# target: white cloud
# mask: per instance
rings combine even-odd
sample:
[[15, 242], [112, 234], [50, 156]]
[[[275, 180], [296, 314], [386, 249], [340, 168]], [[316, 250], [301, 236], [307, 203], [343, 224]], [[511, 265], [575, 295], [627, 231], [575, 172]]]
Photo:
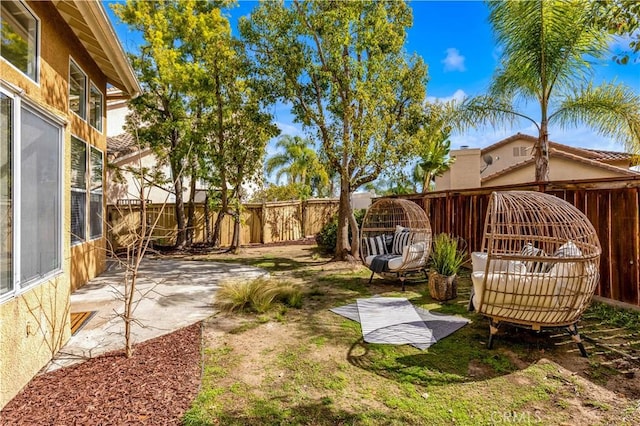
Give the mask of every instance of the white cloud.
[[465, 65], [465, 57], [459, 54], [458, 49], [454, 48], [448, 48], [446, 51], [446, 57], [441, 61], [444, 65], [444, 71], [460, 71], [462, 72], [466, 70]]
[[281, 133], [281, 135], [285, 135], [296, 136], [304, 137], [304, 134], [300, 127], [296, 126], [295, 124], [287, 123], [276, 121], [275, 123], [278, 128], [280, 129]]
[[445, 103], [452, 101], [452, 100], [458, 103], [462, 102], [466, 97], [467, 99], [467, 94], [461, 89], [457, 89], [451, 96], [441, 97], [430, 97], [432, 96], [427, 97], [427, 102], [432, 103], [440, 102]]

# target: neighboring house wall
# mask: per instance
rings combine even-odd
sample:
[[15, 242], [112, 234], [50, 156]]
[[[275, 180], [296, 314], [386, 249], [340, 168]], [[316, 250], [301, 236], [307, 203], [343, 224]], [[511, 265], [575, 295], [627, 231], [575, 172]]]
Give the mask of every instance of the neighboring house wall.
[[[162, 172], [164, 179], [170, 179], [171, 175], [170, 167], [165, 165], [159, 167], [157, 158], [151, 149], [146, 149], [127, 155], [120, 159], [112, 161], [112, 165], [116, 167], [119, 171], [111, 170], [108, 171], [107, 182], [107, 204], [114, 205], [118, 203], [118, 200], [138, 200], [140, 197], [140, 181], [139, 177], [125, 170], [129, 168], [136, 170], [145, 169], [153, 173], [158, 171]], [[175, 195], [159, 187], [153, 186], [146, 186], [144, 190], [146, 200], [158, 204], [175, 202]], [[187, 202], [190, 192], [186, 180], [187, 179], [183, 179], [184, 184], [184, 196], [183, 200]], [[174, 185], [169, 182], [162, 186], [169, 188]]]
[[[532, 182], [535, 180], [535, 167], [533, 159], [533, 152], [536, 138], [528, 135], [517, 134], [483, 149], [468, 149], [452, 150], [449, 155], [455, 159], [450, 169], [435, 179], [437, 190], [464, 189]], [[619, 177], [635, 175], [629, 168], [631, 164], [631, 156], [623, 153], [616, 153], [587, 150], [550, 142], [549, 154], [550, 158], [549, 166], [550, 180], [598, 179], [608, 177]]]
[[[0, 222], [2, 258], [0, 265], [0, 409], [4, 406], [52, 357], [70, 337], [69, 297], [72, 290], [105, 269], [105, 232], [88, 242], [71, 243], [72, 211], [71, 201], [72, 169], [72, 137], [82, 140], [88, 152], [106, 153], [106, 135], [89, 124], [90, 110], [102, 123], [93, 122], [97, 128], [104, 123], [107, 78], [79, 40], [53, 3], [41, 1], [17, 2], [4, 0], [2, 4], [1, 22], [16, 26], [15, 34], [28, 34], [36, 27], [38, 34], [33, 38], [38, 49], [27, 55], [37, 58], [37, 72], [24, 71], [18, 59], [7, 59], [9, 48], [18, 46], [9, 40], [0, 60], [0, 87], [2, 95], [0, 174], [0, 187], [14, 187], [2, 193], [2, 203], [13, 207]], [[70, 111], [69, 81], [71, 59], [79, 66], [86, 77], [86, 120]], [[95, 101], [99, 108], [90, 108], [88, 97], [93, 84], [96, 100], [99, 92], [103, 102]], [[95, 183], [104, 181], [104, 168], [95, 167], [100, 177], [92, 182], [94, 186], [85, 185], [88, 194], [91, 189], [99, 190]], [[33, 15], [38, 23], [22, 33], [24, 19]], [[96, 211], [103, 215], [105, 202], [101, 197]], [[89, 223], [84, 221], [85, 229], [89, 229]], [[89, 209], [88, 197], [85, 206]]]
[[[614, 171], [583, 164], [564, 158], [555, 158], [551, 156], [549, 164], [549, 172], [550, 180], [555, 182], [560, 181], [582, 179], [596, 179], [620, 177], [622, 175]], [[483, 182], [483, 186], [492, 186], [509, 185], [519, 183], [524, 183], [533, 181], [532, 176], [535, 176], [535, 166], [533, 162], [524, 166], [511, 171], [509, 173], [490, 178]]]

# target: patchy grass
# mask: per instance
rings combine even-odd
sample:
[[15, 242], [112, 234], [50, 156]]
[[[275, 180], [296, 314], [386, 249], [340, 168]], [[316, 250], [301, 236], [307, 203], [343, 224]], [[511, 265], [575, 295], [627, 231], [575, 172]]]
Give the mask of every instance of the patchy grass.
[[215, 307], [224, 312], [235, 312], [242, 311], [249, 312], [264, 313], [273, 308], [274, 304], [279, 302], [285, 306], [296, 308], [300, 308], [302, 304], [302, 293], [299, 286], [291, 283], [264, 278], [260, 278], [246, 282], [239, 282], [233, 281], [222, 284], [217, 292]]
[[[287, 309], [282, 303], [260, 315], [245, 312], [224, 317], [225, 321], [236, 319], [239, 325], [222, 334], [218, 325], [219, 317], [212, 317], [205, 328], [206, 347], [202, 390], [183, 420], [186, 425], [344, 424], [363, 425], [603, 424], [633, 424], [640, 415], [640, 380], [627, 381], [615, 363], [617, 355], [597, 345], [587, 346], [592, 355], [589, 359], [582, 359], [566, 334], [561, 332], [539, 333], [508, 327], [501, 328], [493, 350], [487, 350], [488, 325], [485, 319], [466, 310], [470, 286], [469, 274], [461, 273], [458, 299], [440, 304], [429, 298], [424, 279], [408, 284], [406, 293], [400, 292], [398, 283], [376, 277], [369, 286], [369, 271], [350, 264], [328, 264], [314, 253], [298, 248], [292, 252], [290, 262], [275, 261], [272, 272], [278, 282], [292, 283], [300, 287], [301, 309]], [[373, 294], [406, 297], [414, 304], [436, 312], [468, 317], [472, 322], [423, 352], [408, 346], [375, 345], [363, 342], [359, 324], [332, 313], [327, 310]], [[637, 331], [634, 314], [595, 305], [586, 313], [582, 329], [602, 340], [609, 329], [628, 337]], [[234, 259], [253, 265], [286, 258], [285, 252]]]

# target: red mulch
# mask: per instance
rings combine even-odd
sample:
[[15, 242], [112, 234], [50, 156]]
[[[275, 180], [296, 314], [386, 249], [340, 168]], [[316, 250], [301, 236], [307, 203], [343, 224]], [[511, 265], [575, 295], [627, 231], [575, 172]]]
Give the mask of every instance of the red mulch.
[[112, 352], [80, 364], [35, 377], [0, 413], [0, 424], [5, 425], [129, 425], [133, 424], [160, 425], [180, 424], [183, 415], [197, 394], [201, 376], [201, 325], [198, 323], [175, 332], [134, 346], [134, 356], [127, 359], [122, 351]]

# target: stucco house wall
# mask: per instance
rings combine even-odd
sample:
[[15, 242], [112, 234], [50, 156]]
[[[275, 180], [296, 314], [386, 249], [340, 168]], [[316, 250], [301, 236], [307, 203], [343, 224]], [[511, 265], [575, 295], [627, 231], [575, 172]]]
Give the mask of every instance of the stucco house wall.
[[[0, 77], [3, 89], [22, 102], [43, 111], [43, 116], [62, 125], [62, 221], [50, 226], [61, 226], [61, 270], [43, 281], [37, 281], [33, 284], [7, 295], [0, 300], [0, 408], [4, 407], [33, 376], [44, 366], [70, 337], [70, 309], [69, 298], [71, 291], [104, 270], [106, 232], [103, 228], [102, 238], [71, 246], [71, 205], [70, 201], [71, 179], [71, 139], [72, 135], [101, 151], [106, 162], [106, 137], [104, 124], [106, 112], [106, 90], [108, 79], [60, 13], [54, 3], [46, 1], [23, 1], [39, 21], [39, 81], [33, 81], [3, 58], [0, 58]], [[88, 122], [69, 110], [69, 70], [70, 58], [76, 63], [102, 94], [102, 111], [103, 131], [96, 130]], [[139, 89], [132, 73], [131, 78]], [[103, 171], [103, 191], [105, 179]]]
[[[536, 138], [528, 135], [517, 134], [480, 150], [468, 148], [450, 151], [450, 156], [455, 159], [450, 169], [435, 179], [436, 190], [460, 189], [533, 182], [535, 178], [535, 167], [533, 163], [533, 152]], [[550, 180], [596, 179], [637, 175], [630, 168], [632, 163], [630, 154], [604, 151], [587, 150], [568, 146], [550, 141], [549, 145], [550, 167]]]

